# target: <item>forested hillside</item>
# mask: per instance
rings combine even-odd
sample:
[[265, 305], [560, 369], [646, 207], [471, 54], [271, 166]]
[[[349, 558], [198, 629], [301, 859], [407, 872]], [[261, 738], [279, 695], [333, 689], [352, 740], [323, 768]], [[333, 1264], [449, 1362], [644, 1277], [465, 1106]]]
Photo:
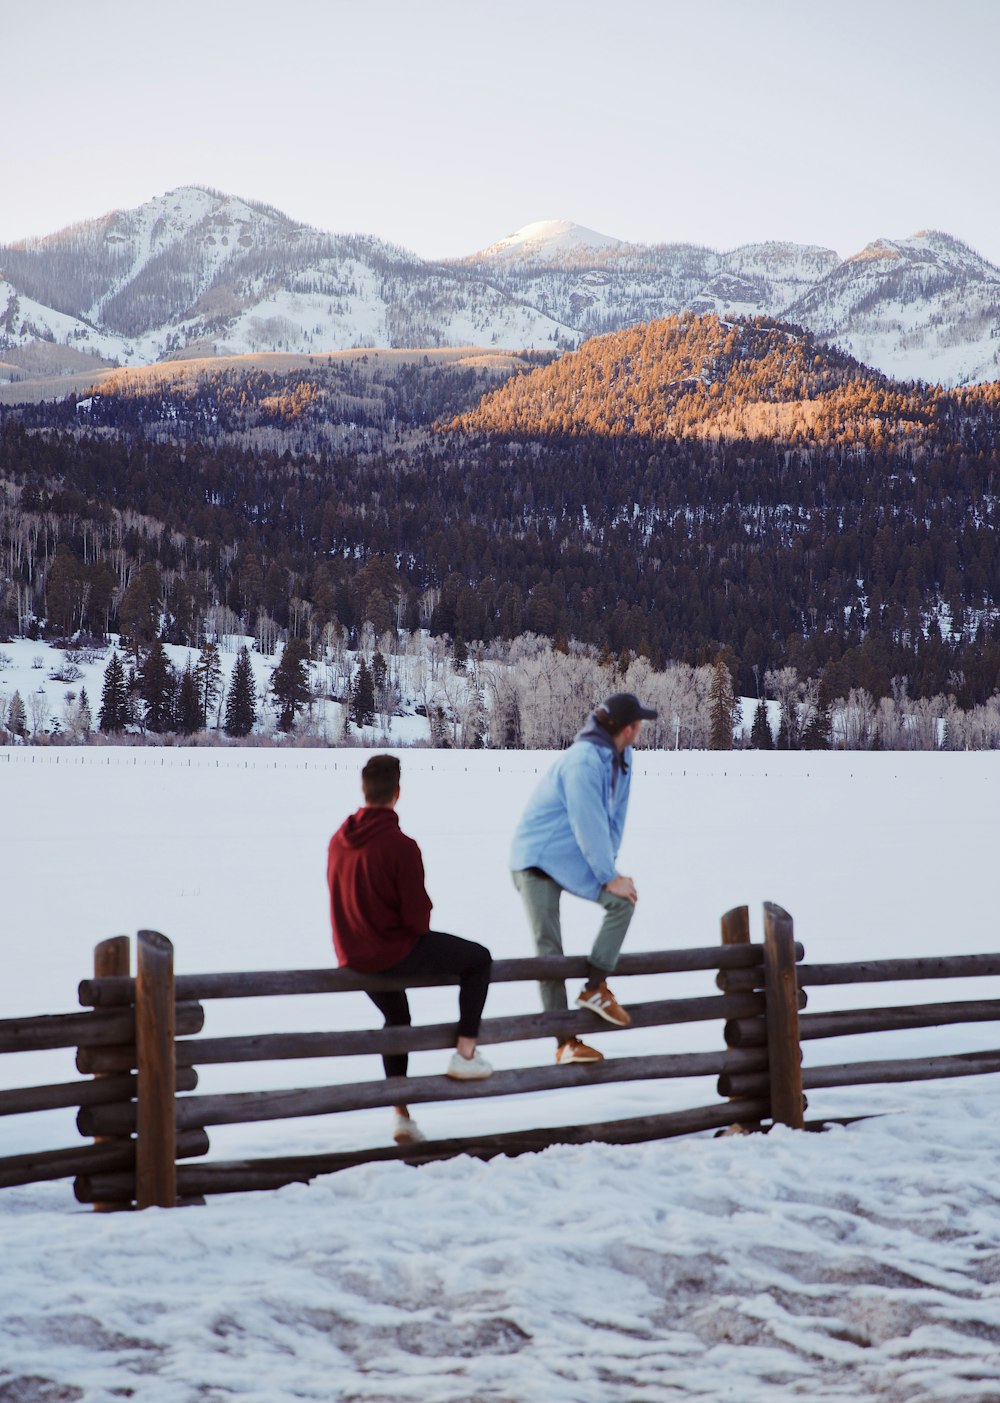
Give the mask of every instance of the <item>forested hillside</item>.
[[593, 339], [532, 377], [508, 382], [450, 425], [475, 433], [552, 437], [556, 435], [672, 440], [677, 438], [766, 440], [791, 445], [859, 444], [878, 449], [890, 438], [921, 442], [937, 408], [949, 398], [937, 387], [901, 385], [836, 350], [823, 347], [810, 332], [761, 319], [733, 322], [688, 313]]
[[581, 351], [516, 377], [481, 401], [484, 381], [466, 368], [410, 362], [403, 373], [332, 388], [304, 374], [227, 379], [73, 404], [8, 411], [0, 421], [0, 627], [9, 633], [154, 632], [163, 618], [169, 641], [198, 642], [212, 608], [232, 611], [247, 633], [283, 631], [316, 641], [325, 627], [428, 628], [462, 646], [532, 632], [591, 645], [599, 652], [702, 664], [725, 652], [739, 690], [754, 696], [765, 673], [789, 664], [837, 697], [860, 685], [877, 698], [906, 683], [911, 695], [954, 694], [965, 707], [994, 694], [1000, 673], [998, 517], [1000, 386], [950, 393], [894, 383], [786, 326], [705, 318], [676, 319], [589, 342]]

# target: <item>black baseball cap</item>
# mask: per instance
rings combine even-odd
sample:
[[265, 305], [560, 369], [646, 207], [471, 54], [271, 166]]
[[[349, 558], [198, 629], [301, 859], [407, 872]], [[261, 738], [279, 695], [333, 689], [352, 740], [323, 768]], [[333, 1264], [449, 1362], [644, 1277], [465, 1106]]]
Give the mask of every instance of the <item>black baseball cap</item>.
[[658, 712], [641, 704], [634, 693], [617, 693], [608, 697], [602, 704], [601, 709], [606, 712], [615, 725], [622, 726], [631, 724], [639, 720], [654, 719], [658, 717]]

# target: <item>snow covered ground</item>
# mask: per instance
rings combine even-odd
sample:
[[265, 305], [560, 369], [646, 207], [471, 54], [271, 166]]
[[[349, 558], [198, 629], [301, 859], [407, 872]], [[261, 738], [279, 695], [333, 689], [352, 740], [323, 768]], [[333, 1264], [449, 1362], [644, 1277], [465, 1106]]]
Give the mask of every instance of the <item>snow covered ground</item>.
[[[994, 1402], [1000, 1398], [1000, 1078], [811, 1093], [810, 1116], [883, 1115], [827, 1134], [691, 1139], [637, 1147], [565, 1147], [511, 1161], [367, 1166], [275, 1194], [216, 1199], [201, 1209], [103, 1217], [76, 1206], [67, 1183], [0, 1191], [4, 1254], [0, 1324], [0, 1400], [6, 1403], [223, 1400], [411, 1400], [415, 1403], [637, 1403], [641, 1400], [859, 1399]], [[0, 992], [0, 1017], [70, 1010], [98, 939], [151, 926], [174, 940], [178, 971], [322, 966], [331, 960], [323, 878], [326, 839], [357, 800], [362, 751], [239, 751], [9, 747], [0, 753], [0, 885], [9, 976]], [[762, 899], [786, 905], [811, 961], [1000, 949], [992, 921], [1000, 756], [981, 754], [681, 754], [640, 754], [621, 868], [635, 877], [641, 897], [629, 950], [714, 944], [722, 911], [747, 901], [757, 939]], [[510, 831], [547, 755], [403, 751], [402, 825], [422, 842], [437, 925], [486, 941], [498, 958], [531, 952], [505, 864]], [[613, 1118], [710, 1101], [712, 1083], [640, 1083], [419, 1109], [428, 1135]], [[212, 1159], [386, 1142], [385, 1111], [212, 1130]], [[373, 1025], [363, 995], [209, 1004], [205, 1033]], [[807, 1043], [808, 1064], [995, 1047], [994, 1024]], [[374, 1057], [204, 1069], [201, 1090], [297, 1086], [379, 1075]], [[810, 1009], [1000, 996], [1000, 980], [811, 990]], [[718, 1048], [719, 1025], [597, 1035], [606, 1056]], [[1, 1154], [74, 1143], [72, 1113], [54, 1112], [0, 1123]], [[54, 1051], [0, 1058], [2, 1085], [35, 1085], [71, 1076], [71, 1055]], [[616, 981], [624, 1001], [713, 990], [709, 974]], [[594, 908], [566, 901], [567, 948], [582, 953], [594, 927]], [[452, 1017], [454, 990], [416, 992], [416, 1022]], [[530, 985], [492, 990], [486, 1016], [537, 1006]], [[497, 1066], [549, 1062], [549, 1043], [491, 1048]], [[443, 1053], [414, 1055], [415, 1075], [440, 1070]]]
[[[52, 643], [19, 638], [0, 644], [0, 726], [7, 720], [15, 693], [23, 700], [28, 738], [72, 737], [73, 713], [83, 688], [86, 692], [94, 727], [97, 731], [105, 673], [114, 650], [110, 644], [88, 651], [67, 651]], [[255, 650], [253, 637], [234, 634], [219, 639], [219, 661], [222, 669], [221, 692], [208, 718], [213, 739], [222, 741], [226, 699], [239, 649], [248, 646], [255, 685], [258, 719], [255, 734], [295, 743], [277, 730], [277, 711], [270, 689], [272, 676], [281, 656], [281, 645], [270, 655]], [[311, 744], [335, 743], [343, 739], [344, 706], [328, 697], [332, 679], [330, 666], [310, 661], [307, 671], [317, 696], [299, 715], [295, 734], [308, 733]], [[403, 699], [404, 715], [391, 717], [389, 739], [403, 745], [428, 742], [430, 733], [426, 717], [415, 714], [416, 698], [408, 693]], [[179, 678], [187, 665], [197, 666], [200, 649], [179, 645], [165, 645], [165, 651]], [[354, 729], [356, 741], [380, 744], [383, 735], [380, 722], [371, 727]], [[127, 671], [134, 666], [135, 659], [129, 649], [116, 648]], [[400, 663], [400, 675], [407, 684], [410, 680], [406, 666]], [[352, 669], [357, 667], [357, 656], [349, 654]]]

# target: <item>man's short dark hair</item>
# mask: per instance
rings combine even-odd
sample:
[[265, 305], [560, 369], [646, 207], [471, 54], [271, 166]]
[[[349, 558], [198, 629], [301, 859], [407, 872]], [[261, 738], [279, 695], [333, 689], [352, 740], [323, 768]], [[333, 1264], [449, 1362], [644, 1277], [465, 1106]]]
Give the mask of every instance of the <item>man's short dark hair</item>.
[[384, 754], [371, 757], [362, 770], [362, 788], [366, 803], [370, 805], [386, 805], [393, 799], [400, 786], [400, 762], [395, 756]]

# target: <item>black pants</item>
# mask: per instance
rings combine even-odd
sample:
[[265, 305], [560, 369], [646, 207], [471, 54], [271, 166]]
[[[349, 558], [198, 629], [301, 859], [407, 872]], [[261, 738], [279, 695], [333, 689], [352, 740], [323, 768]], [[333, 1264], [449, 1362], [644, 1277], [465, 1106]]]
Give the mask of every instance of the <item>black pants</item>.
[[[396, 964], [380, 972], [387, 977], [412, 978], [459, 975], [459, 1009], [458, 1036], [474, 1038], [478, 1035], [481, 1016], [488, 991], [491, 971], [491, 955], [488, 949], [477, 943], [445, 933], [430, 931], [421, 937], [411, 953]], [[368, 996], [384, 1016], [386, 1026], [411, 1026], [411, 1017], [406, 990], [383, 992], [369, 992]], [[408, 1068], [408, 1054], [384, 1054], [383, 1061], [386, 1077], [405, 1076]]]

